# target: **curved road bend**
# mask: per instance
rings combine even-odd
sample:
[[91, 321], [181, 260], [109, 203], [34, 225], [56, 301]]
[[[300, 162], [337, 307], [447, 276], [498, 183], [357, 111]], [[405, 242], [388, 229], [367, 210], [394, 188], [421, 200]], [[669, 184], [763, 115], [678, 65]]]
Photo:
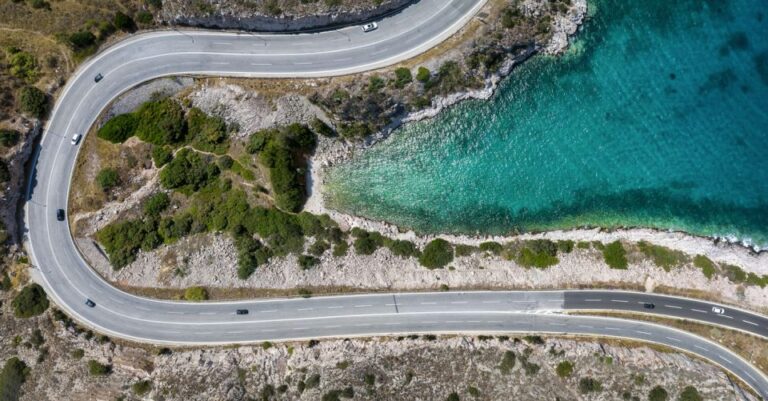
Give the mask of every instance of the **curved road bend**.
[[[81, 67], [66, 86], [51, 115], [33, 171], [26, 213], [30, 254], [39, 270], [34, 273], [56, 303], [77, 319], [111, 335], [138, 341], [173, 344], [216, 344], [285, 339], [420, 332], [536, 332], [618, 336], [656, 342], [698, 354], [727, 368], [768, 399], [768, 378], [728, 350], [693, 335], [649, 323], [592, 317], [549, 314], [567, 309], [625, 309], [646, 294], [603, 292], [579, 299], [578, 292], [494, 292], [364, 295], [288, 300], [272, 300], [195, 304], [147, 299], [121, 292], [101, 279], [78, 254], [67, 224], [55, 221], [55, 209], [66, 208], [71, 176], [79, 148], [68, 143], [74, 133], [86, 134], [106, 104], [130, 88], [156, 77], [184, 74], [266, 77], [310, 77], [349, 74], [389, 65], [421, 53], [457, 31], [473, 16], [486, 0], [424, 0], [380, 22], [378, 30], [364, 35], [358, 27], [308, 34], [286, 35], [259, 35], [197, 31], [157, 32], [137, 35], [108, 48]], [[725, 324], [765, 336], [767, 321], [755, 314], [737, 315], [727, 308], [734, 321]], [[677, 316], [687, 308], [701, 319], [728, 319], [694, 311], [712, 309], [710, 304], [691, 300], [681, 310], [657, 307], [652, 312]], [[234, 308], [250, 309], [249, 315], [234, 315]], [[83, 304], [87, 296], [98, 304], [92, 309]], [[612, 301], [619, 295], [629, 297], [626, 303]], [[97, 84], [92, 78], [101, 73], [105, 78]]]

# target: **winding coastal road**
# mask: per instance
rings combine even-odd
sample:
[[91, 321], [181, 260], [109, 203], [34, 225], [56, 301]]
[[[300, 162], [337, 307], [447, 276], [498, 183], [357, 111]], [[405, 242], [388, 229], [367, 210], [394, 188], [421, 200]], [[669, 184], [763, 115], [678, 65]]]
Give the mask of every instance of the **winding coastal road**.
[[[82, 66], [66, 85], [50, 117], [33, 169], [26, 208], [27, 245], [34, 265], [33, 277], [44, 286], [51, 299], [76, 319], [109, 335], [141, 342], [177, 345], [210, 345], [276, 340], [393, 334], [420, 332], [449, 333], [512, 332], [610, 336], [634, 339], [662, 344], [702, 356], [734, 373], [764, 397], [768, 399], [768, 378], [748, 362], [723, 347], [694, 335], [651, 323], [618, 319], [562, 314], [568, 310], [629, 310], [704, 321], [768, 337], [768, 319], [758, 314], [696, 300], [629, 292], [597, 291], [466, 292], [356, 295], [302, 299], [279, 299], [232, 302], [190, 303], [148, 299], [125, 293], [108, 284], [86, 264], [75, 246], [67, 223], [56, 221], [56, 209], [66, 209], [72, 174], [79, 147], [69, 144], [73, 134], [86, 134], [104, 107], [125, 91], [154, 78], [184, 74], [195, 75], [261, 77], [315, 77], [347, 74], [383, 67], [414, 56], [444, 40], [471, 20], [486, 0], [424, 0], [380, 21], [378, 30], [366, 34], [357, 26], [318, 33], [275, 35], [197, 31], [165, 31], [135, 35], [103, 51]], [[83, 303], [88, 297], [97, 303], [92, 309]], [[247, 315], [235, 315], [235, 309], [248, 309]], [[97, 73], [105, 76], [99, 83], [93, 82]], [[723, 307], [724, 313], [714, 312], [713, 307]]]

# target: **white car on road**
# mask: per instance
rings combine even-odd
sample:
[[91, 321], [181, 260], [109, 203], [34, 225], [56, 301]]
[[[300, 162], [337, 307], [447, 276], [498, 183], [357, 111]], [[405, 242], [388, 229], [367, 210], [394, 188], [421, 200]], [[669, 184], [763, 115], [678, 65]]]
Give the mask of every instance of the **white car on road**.
[[81, 134], [74, 134], [71, 140], [71, 144], [73, 145], [77, 145], [80, 140], [82, 136]]
[[720, 307], [715, 306], [713, 307], [712, 308], [712, 312], [718, 314], [724, 314], [725, 312], [725, 310], [724, 309]]
[[364, 25], [362, 27], [363, 32], [369, 32], [377, 29], [378, 28], [378, 24], [376, 22], [372, 22]]

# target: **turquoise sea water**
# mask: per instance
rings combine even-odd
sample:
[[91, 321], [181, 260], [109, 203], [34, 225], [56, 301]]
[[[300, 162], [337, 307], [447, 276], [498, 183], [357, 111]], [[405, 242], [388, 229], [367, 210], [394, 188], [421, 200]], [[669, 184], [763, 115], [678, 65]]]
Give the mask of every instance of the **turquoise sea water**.
[[492, 100], [463, 102], [433, 120], [405, 125], [386, 140], [347, 163], [329, 171], [325, 197], [332, 208], [426, 232], [447, 232], [499, 234], [587, 226], [638, 226], [681, 230], [700, 235], [730, 236], [768, 247], [768, 2], [761, 0], [643, 0], [597, 0], [589, 3], [591, 17], [567, 55], [557, 58], [540, 56], [526, 62], [508, 77]]

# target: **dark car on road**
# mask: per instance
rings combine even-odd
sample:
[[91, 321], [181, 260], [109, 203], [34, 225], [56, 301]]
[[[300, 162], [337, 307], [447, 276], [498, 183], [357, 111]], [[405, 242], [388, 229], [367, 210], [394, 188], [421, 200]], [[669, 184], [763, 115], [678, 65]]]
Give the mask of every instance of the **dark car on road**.
[[644, 303], [643, 306], [645, 309], [654, 309], [655, 307], [656, 306], [652, 303]]
[[250, 312], [246, 309], [237, 309], [236, 312], [237, 315], [246, 315]]
[[94, 81], [97, 83], [101, 80], [103, 79], [103, 75], [100, 73], [99, 73], [95, 76]]
[[85, 303], [87, 306], [92, 308], [96, 306], [95, 302], [87, 298], [85, 302]]
[[58, 221], [64, 221], [65, 219], [65, 213], [63, 209], [57, 209], [56, 216]]

